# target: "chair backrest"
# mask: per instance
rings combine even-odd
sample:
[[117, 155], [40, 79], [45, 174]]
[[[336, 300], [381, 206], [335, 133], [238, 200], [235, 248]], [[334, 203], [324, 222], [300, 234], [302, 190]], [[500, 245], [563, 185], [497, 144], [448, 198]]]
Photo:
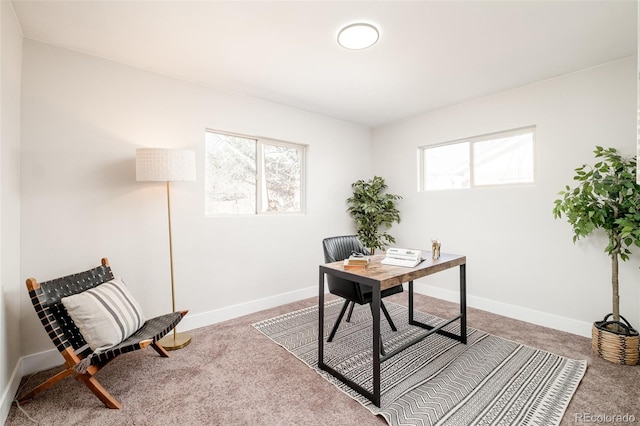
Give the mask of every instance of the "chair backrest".
[[[323, 246], [325, 261], [327, 263], [341, 261], [348, 258], [354, 252], [362, 253], [369, 256], [369, 251], [364, 247], [356, 235], [348, 235], [344, 236], [331, 237], [323, 239]], [[357, 283], [329, 275], [327, 275], [327, 281], [329, 292], [344, 298], [361, 304], [365, 303], [361, 286]]]
[[63, 277], [39, 283], [33, 278], [27, 279], [26, 283], [31, 301], [38, 316], [54, 345], [61, 352], [70, 347], [76, 350], [87, 344], [61, 302], [61, 298], [80, 293], [86, 290], [113, 279], [113, 274], [107, 259], [103, 257], [102, 265], [86, 271]]

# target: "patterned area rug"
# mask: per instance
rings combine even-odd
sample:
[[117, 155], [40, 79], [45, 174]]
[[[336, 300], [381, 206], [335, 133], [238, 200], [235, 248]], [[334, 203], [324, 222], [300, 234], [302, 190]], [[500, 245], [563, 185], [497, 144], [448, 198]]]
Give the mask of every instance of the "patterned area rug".
[[[337, 387], [375, 414], [383, 416], [390, 425], [558, 425], [570, 400], [586, 370], [587, 362], [569, 359], [551, 353], [512, 342], [469, 327], [467, 346], [439, 334], [432, 335], [384, 362], [381, 368], [381, 408], [377, 407], [358, 393], [317, 367], [317, 307], [311, 307], [254, 324], [255, 328], [300, 359]], [[333, 342], [325, 344], [325, 362], [367, 389], [372, 390], [371, 363], [371, 313], [368, 306], [356, 306], [350, 323], [342, 322]], [[383, 316], [381, 323], [383, 343], [388, 351], [425, 332], [420, 328], [408, 325], [406, 307], [389, 302], [385, 303], [399, 331], [393, 333]], [[342, 300], [327, 302], [325, 310], [325, 339], [330, 331], [342, 305]], [[416, 320], [435, 325], [444, 320], [415, 311]], [[456, 321], [444, 329], [457, 334], [459, 327]]]

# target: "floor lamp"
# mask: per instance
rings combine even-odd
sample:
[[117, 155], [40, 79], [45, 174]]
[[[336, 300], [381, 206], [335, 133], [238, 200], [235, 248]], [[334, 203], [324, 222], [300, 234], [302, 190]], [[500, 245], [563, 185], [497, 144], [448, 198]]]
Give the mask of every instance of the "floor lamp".
[[[166, 181], [167, 206], [169, 239], [170, 268], [171, 274], [172, 312], [176, 312], [175, 301], [175, 294], [174, 271], [172, 240], [170, 191], [170, 181], [196, 181], [195, 164], [195, 152], [186, 150], [151, 148], [136, 149], [136, 181]], [[169, 350], [177, 350], [191, 343], [191, 336], [187, 333], [177, 333], [175, 327], [173, 333], [167, 335], [159, 341], [160, 345]]]

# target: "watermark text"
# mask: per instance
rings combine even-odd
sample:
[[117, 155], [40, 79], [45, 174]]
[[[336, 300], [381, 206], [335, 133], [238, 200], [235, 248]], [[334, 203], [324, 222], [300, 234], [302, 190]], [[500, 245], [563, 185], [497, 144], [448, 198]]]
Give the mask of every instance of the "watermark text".
[[635, 415], [631, 414], [609, 414], [591, 413], [583, 412], [574, 414], [574, 419], [576, 423], [581, 424], [612, 424], [617, 425], [635, 423], [636, 419]]

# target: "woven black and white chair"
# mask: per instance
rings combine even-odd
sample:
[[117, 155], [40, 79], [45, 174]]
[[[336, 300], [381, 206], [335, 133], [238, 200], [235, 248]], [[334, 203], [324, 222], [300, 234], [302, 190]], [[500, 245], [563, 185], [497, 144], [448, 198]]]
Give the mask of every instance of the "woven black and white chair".
[[[103, 367], [119, 355], [150, 346], [162, 357], [169, 357], [168, 352], [157, 342], [179, 323], [188, 311], [174, 312], [146, 320], [136, 308], [131, 310], [129, 320], [122, 312], [126, 303], [137, 305], [123, 285], [113, 274], [107, 258], [103, 258], [100, 266], [83, 272], [39, 283], [33, 278], [27, 279], [26, 283], [33, 306], [48, 335], [65, 360], [64, 365], [65, 369], [17, 399], [21, 404], [68, 376], [73, 375], [82, 382], [109, 408], [119, 409], [123, 405], [106, 391], [94, 376]], [[113, 308], [107, 305], [107, 310], [113, 314], [117, 323], [115, 334], [122, 333], [123, 326], [129, 326], [131, 332], [122, 334], [122, 340], [109, 347], [92, 348], [80, 331], [79, 327], [85, 329], [85, 325], [75, 323], [65, 304], [73, 311], [75, 318], [79, 318], [69, 302], [78, 297], [95, 297], [99, 300], [113, 298]], [[119, 311], [116, 316], [113, 311]]]
[[[330, 275], [327, 275], [327, 284], [330, 293], [344, 298], [345, 302], [333, 328], [327, 340], [329, 343], [333, 340], [346, 311], [349, 307], [349, 312], [347, 316], [346, 322], [350, 321], [354, 307], [356, 303], [360, 305], [369, 304], [371, 309], [372, 293], [371, 288], [361, 284]], [[360, 253], [364, 255], [370, 255], [369, 251], [364, 247], [356, 235], [348, 235], [344, 236], [331, 237], [323, 239], [323, 250], [326, 263], [341, 261], [348, 258], [353, 253]], [[381, 299], [404, 291], [402, 286], [396, 286], [381, 291]], [[391, 318], [385, 305], [381, 300], [381, 309], [390, 326], [393, 331], [398, 331]], [[384, 346], [381, 346], [381, 351], [384, 355]]]

